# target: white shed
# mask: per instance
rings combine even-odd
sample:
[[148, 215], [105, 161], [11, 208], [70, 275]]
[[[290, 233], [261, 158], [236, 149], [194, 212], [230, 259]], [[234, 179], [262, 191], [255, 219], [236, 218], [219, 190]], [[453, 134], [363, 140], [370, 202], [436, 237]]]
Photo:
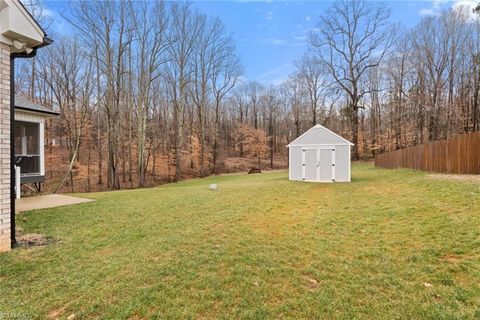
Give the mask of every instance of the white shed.
[[324, 127], [317, 124], [293, 141], [287, 146], [289, 149], [289, 179], [292, 180], [318, 182], [350, 182], [351, 178], [351, 149], [352, 143], [344, 138]]

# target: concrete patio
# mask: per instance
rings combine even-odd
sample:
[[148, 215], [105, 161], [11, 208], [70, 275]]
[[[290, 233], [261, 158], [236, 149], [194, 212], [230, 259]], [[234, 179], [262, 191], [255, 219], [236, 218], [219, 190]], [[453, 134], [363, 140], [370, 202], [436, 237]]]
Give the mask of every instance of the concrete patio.
[[64, 206], [77, 204], [95, 201], [95, 200], [64, 195], [54, 194], [47, 195], [28, 197], [22, 198], [16, 200], [15, 212], [17, 213], [26, 211]]

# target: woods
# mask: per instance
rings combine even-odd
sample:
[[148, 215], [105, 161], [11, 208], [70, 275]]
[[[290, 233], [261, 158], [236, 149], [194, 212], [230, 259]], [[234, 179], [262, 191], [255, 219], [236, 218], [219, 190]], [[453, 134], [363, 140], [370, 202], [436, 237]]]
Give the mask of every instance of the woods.
[[353, 159], [369, 159], [382, 152], [399, 149], [478, 130], [480, 125], [479, 95], [480, 83], [480, 20], [468, 7], [458, 7], [425, 17], [411, 30], [391, 22], [391, 13], [386, 5], [367, 1], [338, 0], [318, 18], [318, 27], [308, 32], [306, 53], [294, 63], [296, 71], [278, 86], [246, 79], [233, 36], [221, 20], [201, 13], [188, 3], [112, 1], [73, 1], [64, 15], [76, 32], [72, 36], [53, 35], [55, 43], [18, 68], [16, 88], [25, 97], [61, 111], [61, 117], [50, 124], [47, 138], [48, 152], [69, 165], [61, 168], [62, 175], [53, 179], [54, 191], [113, 189], [140, 187], [197, 176], [201, 177], [229, 171], [229, 159], [249, 159], [260, 165], [273, 168], [286, 165], [286, 145], [317, 122], [350, 139], [355, 145], [352, 153]]

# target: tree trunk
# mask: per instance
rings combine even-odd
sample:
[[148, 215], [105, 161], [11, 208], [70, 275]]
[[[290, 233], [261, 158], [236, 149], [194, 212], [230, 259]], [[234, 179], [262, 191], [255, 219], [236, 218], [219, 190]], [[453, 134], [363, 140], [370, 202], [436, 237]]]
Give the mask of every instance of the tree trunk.
[[351, 119], [352, 135], [353, 151], [352, 156], [352, 160], [359, 160], [358, 135], [358, 127], [359, 129], [358, 122], [359, 118], [358, 114], [358, 110], [357, 101], [353, 101], [351, 105]]

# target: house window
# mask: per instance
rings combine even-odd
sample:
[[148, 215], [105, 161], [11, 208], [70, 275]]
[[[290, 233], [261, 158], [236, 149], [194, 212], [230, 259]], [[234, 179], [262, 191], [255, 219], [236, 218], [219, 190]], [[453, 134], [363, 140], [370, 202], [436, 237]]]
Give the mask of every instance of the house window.
[[22, 176], [36, 175], [40, 175], [40, 127], [39, 123], [34, 123], [15, 121], [15, 165], [20, 166]]

